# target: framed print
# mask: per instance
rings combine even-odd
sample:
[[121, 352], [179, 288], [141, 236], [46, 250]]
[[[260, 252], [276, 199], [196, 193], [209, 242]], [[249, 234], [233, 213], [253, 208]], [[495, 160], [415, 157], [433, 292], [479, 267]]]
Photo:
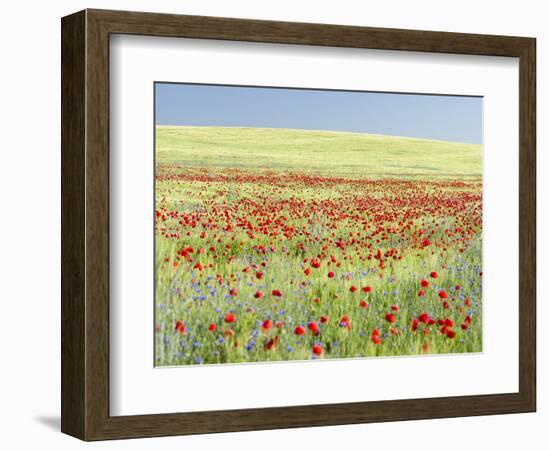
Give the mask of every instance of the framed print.
[[95, 440], [344, 424], [536, 411], [535, 121], [535, 39], [528, 38], [113, 11], [87, 10], [62, 18], [62, 431], [85, 440]]

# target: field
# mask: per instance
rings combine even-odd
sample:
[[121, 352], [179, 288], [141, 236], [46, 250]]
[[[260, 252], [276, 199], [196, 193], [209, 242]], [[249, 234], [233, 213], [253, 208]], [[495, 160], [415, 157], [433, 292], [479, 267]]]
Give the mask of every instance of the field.
[[482, 240], [481, 145], [337, 132], [244, 128], [156, 127], [156, 180], [155, 245], [156, 249], [155, 362], [157, 366], [473, 352], [482, 351]]

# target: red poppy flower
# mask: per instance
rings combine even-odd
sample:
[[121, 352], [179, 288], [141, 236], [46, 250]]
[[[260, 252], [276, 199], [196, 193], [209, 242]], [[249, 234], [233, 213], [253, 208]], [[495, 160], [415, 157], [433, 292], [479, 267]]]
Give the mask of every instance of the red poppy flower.
[[256, 278], [258, 279], [262, 279], [263, 275], [263, 272], [258, 271], [256, 274]]
[[271, 321], [271, 320], [268, 319], [264, 321], [262, 325], [262, 328], [265, 330], [271, 329], [273, 325]]
[[175, 330], [180, 333], [184, 333], [186, 332], [186, 328], [183, 322], [179, 320], [177, 320], [175, 326]]
[[229, 313], [225, 316], [224, 321], [227, 323], [234, 323], [236, 321], [236, 317], [235, 314], [231, 313]]
[[324, 324], [328, 323], [329, 321], [329, 317], [327, 316], [321, 316], [320, 318], [320, 322]]
[[372, 292], [373, 289], [372, 286], [368, 285], [362, 288], [363, 292], [368, 293]]
[[390, 307], [394, 312], [398, 312], [399, 310], [399, 306], [397, 305], [391, 305]]
[[419, 320], [425, 324], [428, 324], [430, 320], [430, 318], [428, 314], [426, 313], [422, 313], [418, 318]]
[[438, 278], [438, 273], [434, 271], [430, 273], [430, 277], [436, 279], [434, 278]]
[[418, 295], [418, 297], [422, 297], [425, 296], [425, 291], [423, 290], [419, 290]]
[[440, 290], [438, 296], [440, 296], [438, 297], [442, 299], [446, 299], [448, 298], [448, 294], [443, 290]]
[[349, 292], [353, 292], [352, 293], [357, 291], [357, 287], [354, 285], [352, 285], [349, 290], [351, 291]]
[[297, 326], [296, 328], [295, 326], [294, 334], [300, 336], [305, 334], [305, 329], [301, 326]]
[[328, 278], [334, 278], [335, 274], [333, 271], [330, 271], [328, 274]]
[[423, 288], [425, 288], [429, 286], [429, 281], [425, 279], [422, 279], [420, 283]]
[[361, 300], [359, 305], [360, 305], [361, 308], [368, 308], [369, 306], [368, 302], [364, 301], [366, 300]]
[[315, 322], [309, 322], [307, 326], [309, 330], [313, 332], [314, 334], [318, 334], [319, 332], [319, 327], [317, 323]]
[[254, 297], [258, 299], [261, 299], [263, 297], [263, 293], [261, 291], [257, 291], [256, 293], [255, 291]]
[[307, 267], [304, 271], [304, 274], [307, 276], [309, 276], [311, 272], [312, 271], [308, 268]]
[[412, 330], [415, 331], [417, 330], [419, 324], [419, 320], [415, 318], [414, 320], [413, 318], [412, 325]]
[[278, 297], [282, 297], [283, 294], [282, 293], [280, 290], [272, 290], [272, 295]]
[[446, 336], [451, 339], [455, 338], [456, 334], [454, 331], [449, 328], [448, 327], [445, 331]]
[[319, 356], [323, 353], [323, 349], [321, 345], [317, 344], [316, 344], [312, 346], [312, 351], [315, 355]]
[[374, 335], [374, 333], [371, 337], [371, 341], [376, 345], [377, 345], [381, 344], [382, 341], [379, 335]]
[[393, 323], [395, 322], [395, 318], [394, 314], [390, 313], [387, 313], [385, 317], [386, 321], [390, 322], [388, 323]]
[[238, 292], [236, 288], [232, 288], [229, 290], [229, 294], [233, 297], [237, 296]]
[[215, 323], [211, 323], [208, 328], [208, 331], [212, 331], [211, 332], [216, 330], [217, 326]]

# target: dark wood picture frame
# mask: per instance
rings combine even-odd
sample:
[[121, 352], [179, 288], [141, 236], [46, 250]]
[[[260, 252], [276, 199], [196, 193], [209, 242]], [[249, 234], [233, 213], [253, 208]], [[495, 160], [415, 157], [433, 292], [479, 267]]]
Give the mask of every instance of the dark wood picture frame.
[[[536, 140], [535, 108], [536, 40], [532, 38], [344, 26], [99, 10], [86, 10], [62, 18], [62, 372], [62, 408], [61, 427], [63, 432], [85, 440], [128, 438], [299, 427], [526, 412], [536, 410]], [[110, 34], [123, 34], [375, 49], [513, 57], [519, 58], [519, 244], [519, 391], [514, 393], [302, 406], [130, 416], [109, 416], [109, 38]]]

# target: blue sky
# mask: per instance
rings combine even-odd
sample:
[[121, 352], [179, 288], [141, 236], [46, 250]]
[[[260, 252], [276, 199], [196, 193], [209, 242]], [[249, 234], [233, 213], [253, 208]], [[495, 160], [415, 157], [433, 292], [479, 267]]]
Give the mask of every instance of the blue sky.
[[156, 125], [216, 126], [286, 128], [361, 132], [472, 143], [482, 143], [482, 98], [477, 97], [359, 92], [343, 91], [229, 86], [165, 83], [156, 83]]

